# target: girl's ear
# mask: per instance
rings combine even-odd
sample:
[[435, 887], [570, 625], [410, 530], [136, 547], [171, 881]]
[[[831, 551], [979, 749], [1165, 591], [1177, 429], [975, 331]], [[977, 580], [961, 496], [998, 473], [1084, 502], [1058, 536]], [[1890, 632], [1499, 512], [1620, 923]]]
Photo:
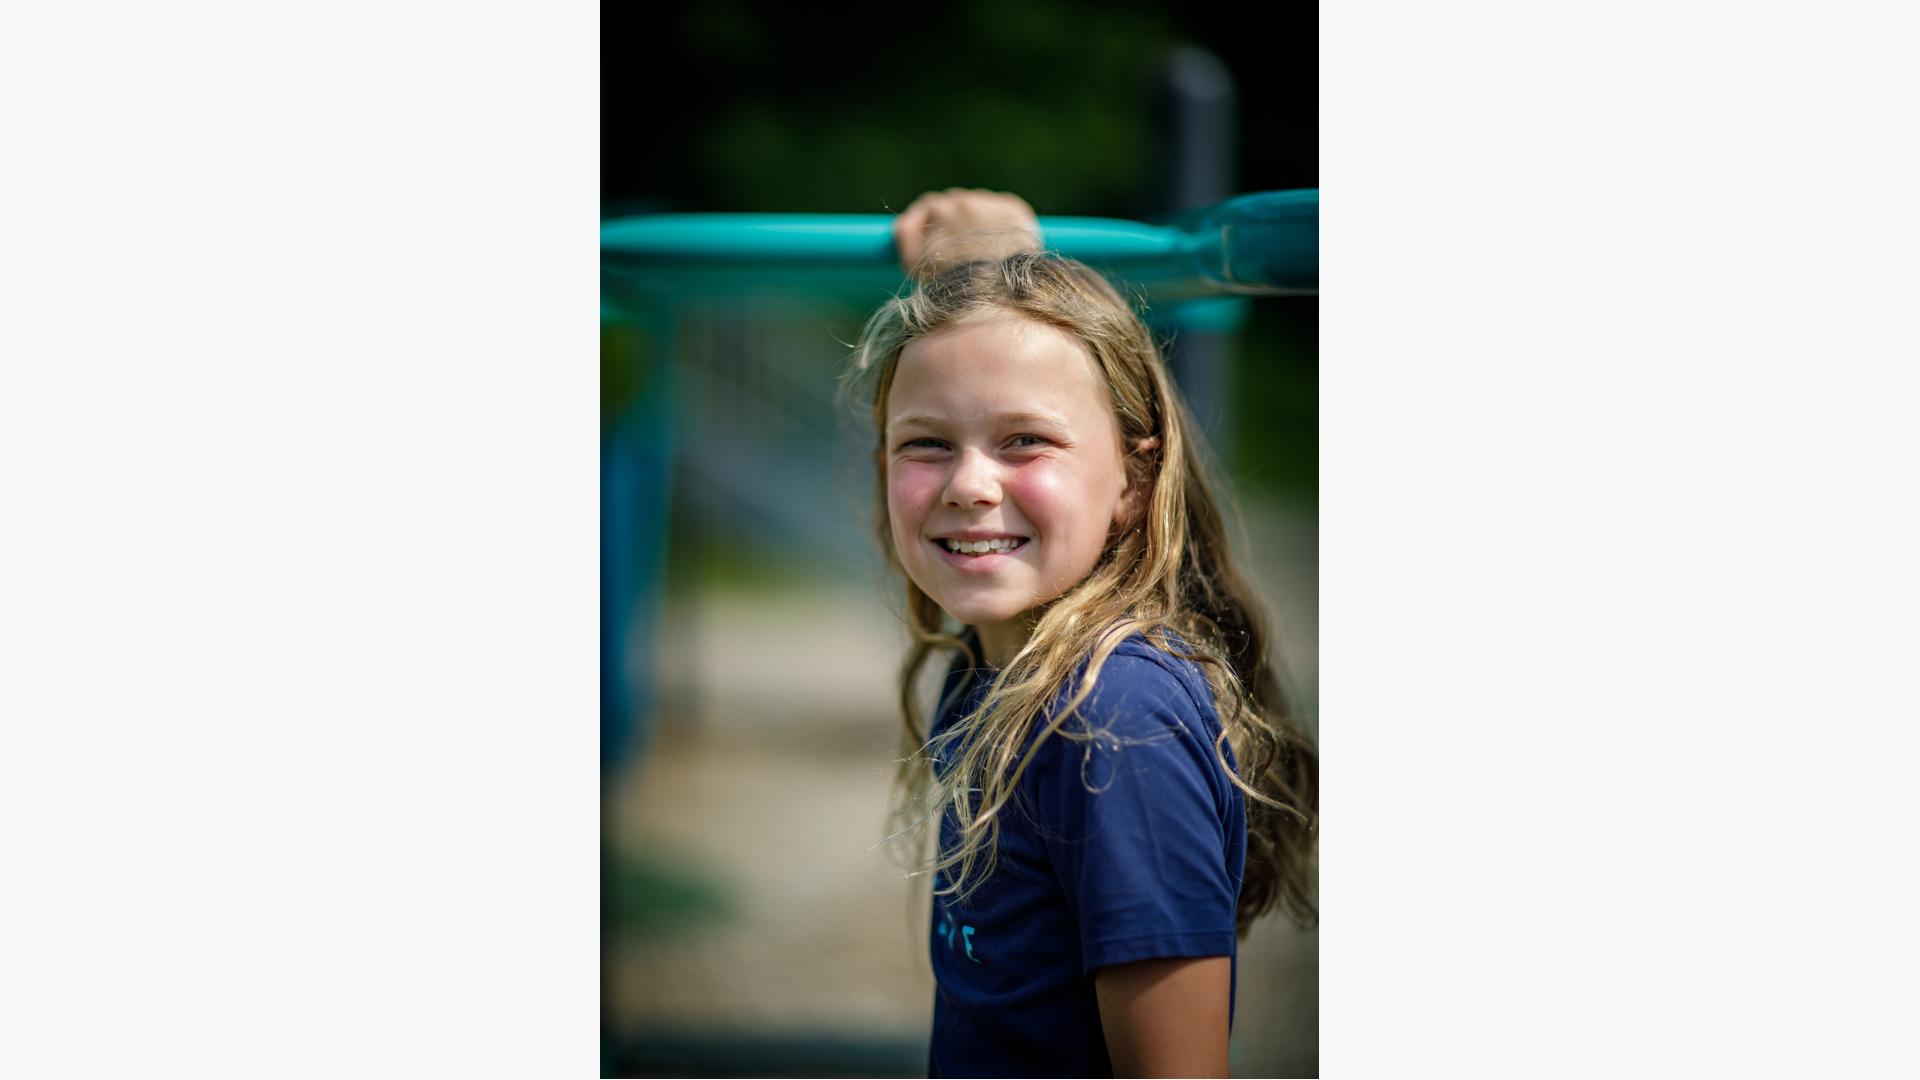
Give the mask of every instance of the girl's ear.
[[1127, 486], [1122, 495], [1116, 516], [1123, 531], [1133, 529], [1142, 514], [1144, 499], [1150, 489], [1154, 471], [1150, 454], [1160, 446], [1160, 440], [1156, 435], [1137, 439], [1125, 463]]

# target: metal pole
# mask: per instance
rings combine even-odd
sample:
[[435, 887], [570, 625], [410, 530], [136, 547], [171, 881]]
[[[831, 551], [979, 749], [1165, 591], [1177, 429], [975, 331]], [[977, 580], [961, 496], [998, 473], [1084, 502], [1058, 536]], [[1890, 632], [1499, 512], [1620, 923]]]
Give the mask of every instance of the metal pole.
[[[1177, 214], [1223, 202], [1232, 190], [1236, 166], [1234, 137], [1235, 97], [1231, 76], [1222, 62], [1204, 49], [1184, 44], [1173, 51], [1168, 64], [1166, 85], [1169, 111], [1169, 209]], [[1169, 356], [1170, 368], [1195, 416], [1222, 461], [1233, 461], [1235, 434], [1230, 402], [1231, 348], [1235, 334], [1185, 321], [1176, 309], [1166, 323], [1176, 332]]]

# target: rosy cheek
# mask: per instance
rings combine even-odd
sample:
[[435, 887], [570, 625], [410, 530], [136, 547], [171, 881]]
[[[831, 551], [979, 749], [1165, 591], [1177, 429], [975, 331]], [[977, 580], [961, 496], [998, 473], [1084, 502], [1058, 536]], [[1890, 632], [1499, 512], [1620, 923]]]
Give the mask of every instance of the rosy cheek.
[[922, 519], [939, 495], [943, 482], [942, 471], [922, 463], [904, 462], [896, 464], [889, 470], [887, 492], [889, 518], [896, 530], [920, 528]]
[[1033, 527], [1045, 531], [1058, 526], [1059, 510], [1076, 502], [1080, 498], [1072, 491], [1067, 475], [1050, 461], [1036, 461], [1022, 466], [1004, 479], [1003, 488], [1005, 495], [1016, 501]]

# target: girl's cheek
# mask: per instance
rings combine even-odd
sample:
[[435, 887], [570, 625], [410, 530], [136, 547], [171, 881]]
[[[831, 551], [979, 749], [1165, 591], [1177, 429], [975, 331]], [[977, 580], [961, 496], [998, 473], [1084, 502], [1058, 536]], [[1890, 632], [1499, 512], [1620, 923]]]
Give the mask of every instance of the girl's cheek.
[[[1029, 518], [1051, 518], [1061, 509], [1078, 501], [1070, 489], [1066, 477], [1049, 462], [1033, 462], [1015, 471], [1003, 481], [1003, 490], [1006, 496], [1017, 502]], [[1030, 524], [1041, 526], [1049, 522], [1031, 519]]]
[[922, 512], [937, 497], [943, 483], [943, 478], [939, 470], [909, 462], [895, 465], [889, 472], [887, 489], [889, 510], [897, 524], [902, 524], [900, 518], [904, 515], [910, 518]]

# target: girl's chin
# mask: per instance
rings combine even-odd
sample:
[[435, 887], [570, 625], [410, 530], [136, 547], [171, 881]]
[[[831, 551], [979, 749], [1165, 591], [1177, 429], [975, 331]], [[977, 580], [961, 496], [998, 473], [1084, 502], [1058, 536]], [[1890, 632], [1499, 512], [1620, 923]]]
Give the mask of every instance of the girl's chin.
[[1011, 622], [1021, 616], [1024, 612], [999, 609], [981, 609], [964, 606], [950, 607], [943, 607], [947, 614], [963, 625], [977, 627], [992, 627]]
[[991, 627], [1011, 622], [1025, 615], [1029, 609], [1012, 604], [1000, 604], [968, 602], [952, 598], [943, 598], [936, 594], [931, 594], [948, 615], [963, 625], [978, 627]]

